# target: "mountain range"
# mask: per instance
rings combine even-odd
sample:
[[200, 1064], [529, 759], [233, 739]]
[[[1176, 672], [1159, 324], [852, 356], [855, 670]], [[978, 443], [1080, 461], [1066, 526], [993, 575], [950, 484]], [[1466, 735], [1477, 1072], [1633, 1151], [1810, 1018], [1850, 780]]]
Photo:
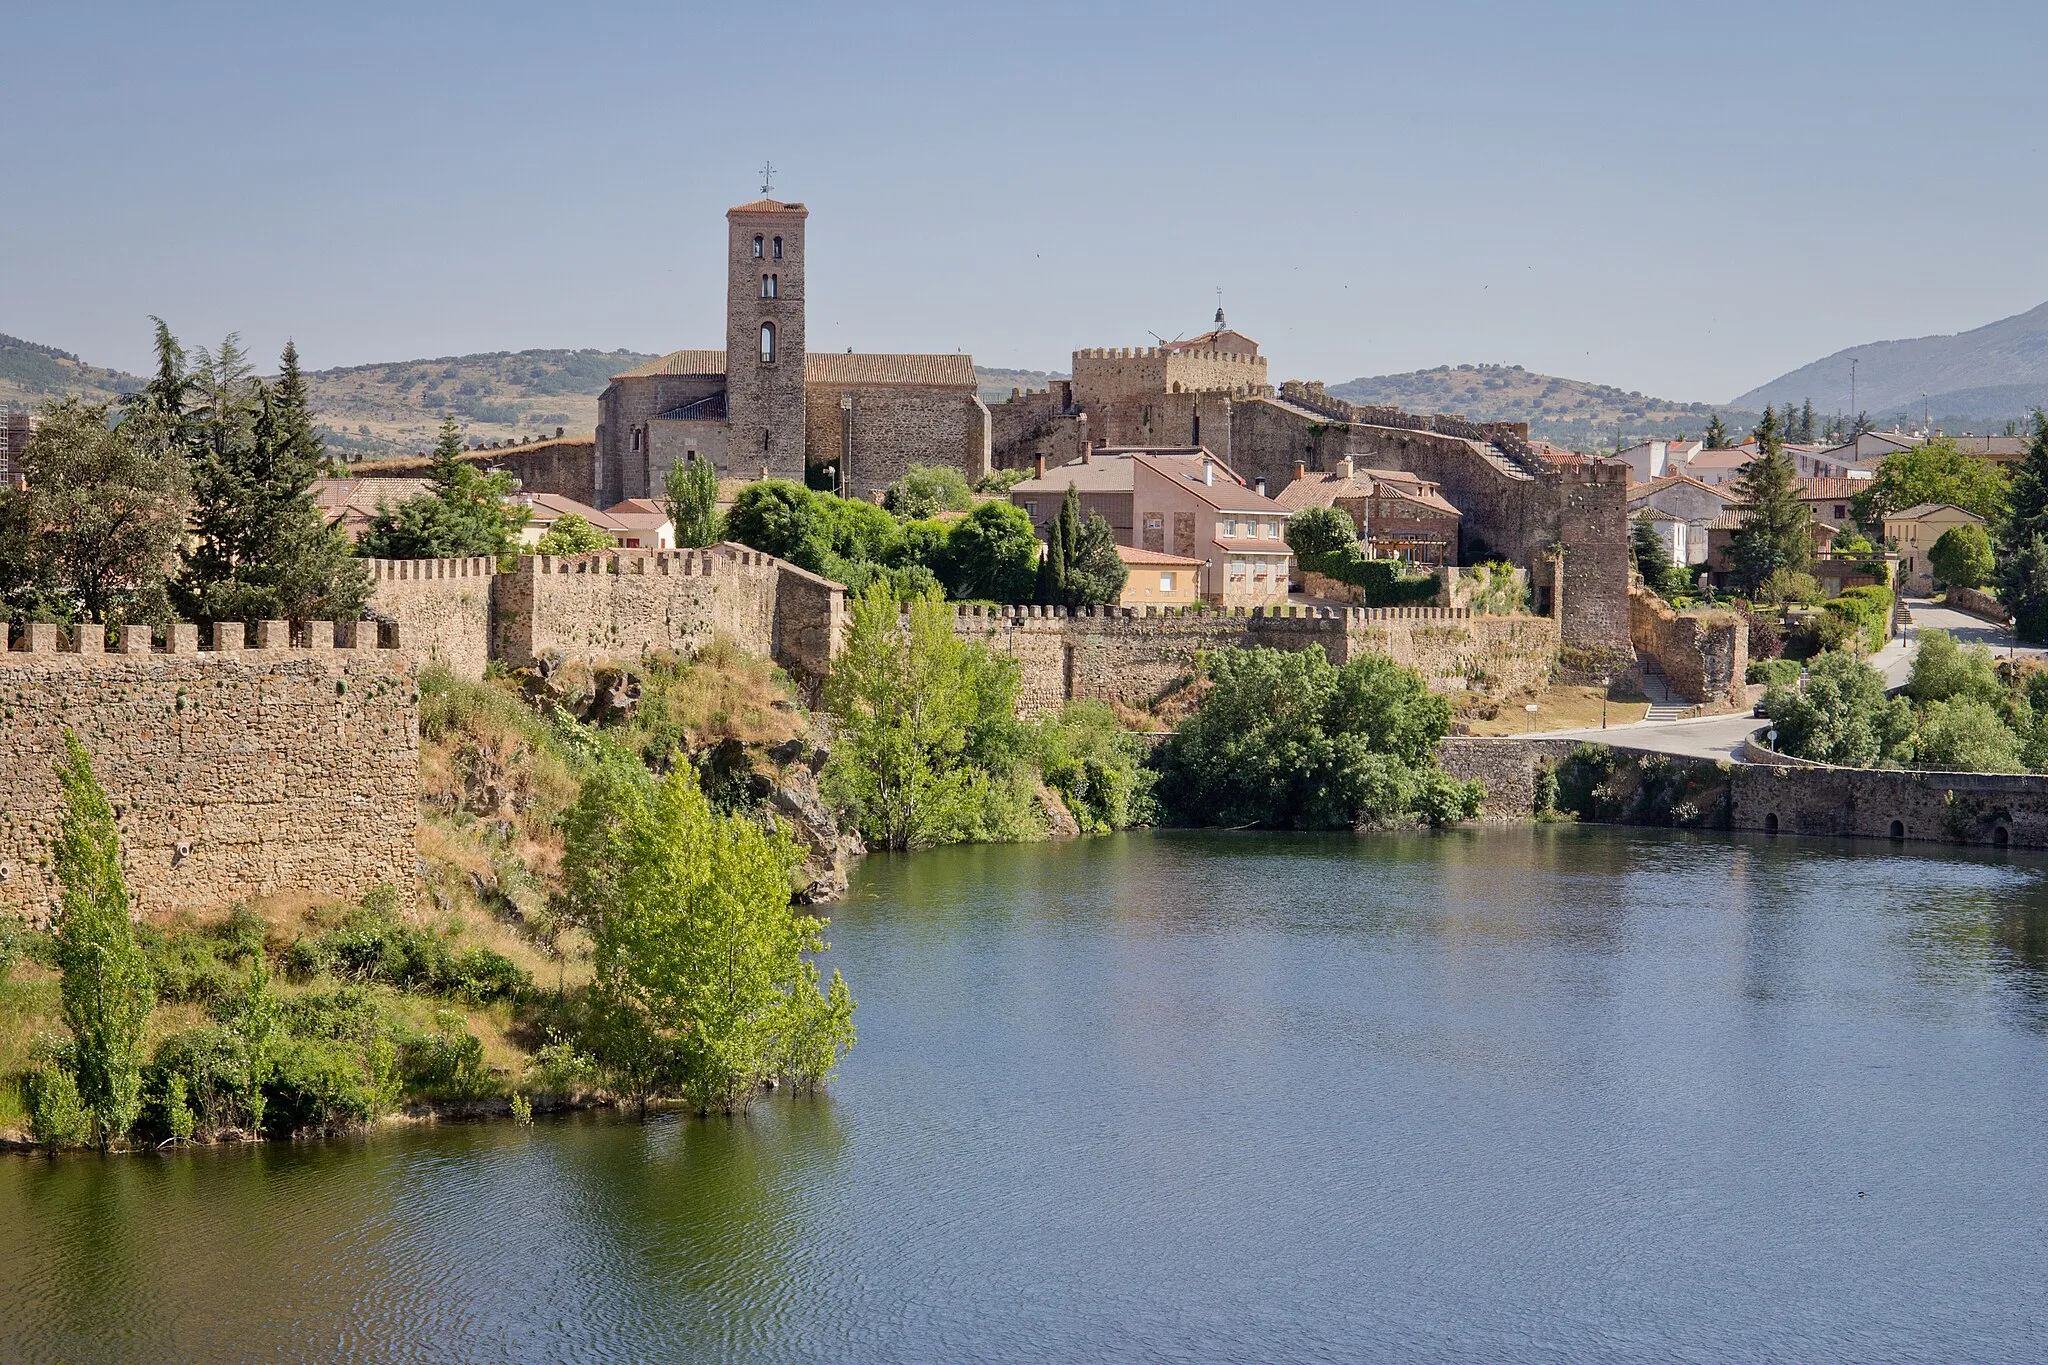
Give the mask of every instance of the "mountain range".
[[1866, 412], [1882, 426], [1903, 415], [1915, 426], [1930, 415], [1937, 425], [1982, 430], [2048, 406], [2048, 302], [2026, 312], [1962, 333], [1868, 343], [1848, 348], [1794, 370], [1733, 399], [1733, 407], [1760, 409], [1766, 404], [1802, 403], [1810, 398], [1820, 412]]

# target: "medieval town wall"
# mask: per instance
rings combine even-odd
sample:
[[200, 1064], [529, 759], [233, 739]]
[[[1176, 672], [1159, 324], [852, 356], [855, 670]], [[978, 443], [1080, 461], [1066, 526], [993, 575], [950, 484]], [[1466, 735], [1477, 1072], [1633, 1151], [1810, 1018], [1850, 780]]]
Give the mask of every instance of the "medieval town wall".
[[1682, 698], [1710, 709], [1746, 709], [1747, 623], [1734, 612], [1723, 610], [1676, 611], [1653, 594], [1632, 589], [1629, 600], [1630, 637], [1637, 654], [1653, 660]]
[[[481, 470], [505, 470], [517, 478], [523, 491], [557, 494], [592, 505], [596, 504], [596, 444], [594, 436], [553, 438], [522, 445], [507, 445], [464, 451], [462, 461]], [[348, 468], [352, 477], [426, 477], [432, 468], [431, 456], [417, 455], [398, 458], [363, 462]]]
[[420, 668], [439, 663], [460, 678], [481, 679], [491, 654], [492, 606], [496, 564], [489, 556], [458, 559], [368, 561], [373, 586], [369, 608], [377, 618], [396, 623], [401, 646]]
[[1070, 700], [1108, 700], [1147, 706], [1190, 677], [1197, 652], [1232, 647], [1321, 648], [1336, 665], [1369, 651], [1417, 669], [1436, 690], [1509, 689], [1544, 682], [1555, 665], [1558, 647], [1556, 622], [1537, 616], [1477, 616], [1468, 611], [1421, 608], [1368, 610], [1289, 607], [1259, 610], [1235, 609], [984, 607], [961, 604], [955, 611], [955, 633], [1018, 659], [1022, 674], [1021, 708], [1027, 715], [1053, 710]]
[[201, 651], [198, 626], [172, 625], [164, 648], [152, 648], [148, 627], [127, 627], [111, 653], [97, 627], [66, 639], [55, 625], [26, 625], [15, 649], [0, 654], [0, 702], [8, 719], [0, 734], [0, 909], [45, 916], [57, 896], [47, 851], [62, 805], [55, 767], [64, 754], [64, 728], [78, 734], [115, 809], [134, 906], [145, 914], [216, 909], [243, 899], [291, 889], [355, 900], [381, 882], [409, 896], [417, 887], [414, 829], [418, 816], [418, 689], [412, 663], [401, 650], [379, 647], [375, 622], [300, 625], [297, 645], [286, 622], [224, 625], [214, 638], [223, 648]]

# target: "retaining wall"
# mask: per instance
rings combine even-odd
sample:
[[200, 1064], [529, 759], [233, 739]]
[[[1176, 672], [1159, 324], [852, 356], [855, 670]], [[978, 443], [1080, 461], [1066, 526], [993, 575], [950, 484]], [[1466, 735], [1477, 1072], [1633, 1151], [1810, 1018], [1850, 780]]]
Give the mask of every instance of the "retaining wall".
[[292, 889], [353, 899], [382, 882], [409, 896], [418, 888], [414, 836], [418, 815], [418, 693], [412, 663], [372, 622], [300, 625], [297, 645], [285, 622], [261, 622], [249, 630], [234, 622], [211, 632], [203, 652], [197, 625], [173, 625], [164, 648], [152, 648], [147, 627], [127, 627], [110, 653], [97, 626], [66, 639], [54, 625], [27, 625], [16, 648], [0, 656], [0, 909], [43, 917], [55, 903], [47, 849], [63, 807], [55, 771], [67, 725], [79, 736], [116, 811], [135, 907], [143, 914], [218, 909], [244, 898]]
[[1630, 638], [1635, 651], [1654, 660], [1680, 697], [1709, 709], [1746, 709], [1747, 623], [1732, 611], [1708, 609], [1677, 612], [1653, 594], [1632, 588], [1629, 601]]

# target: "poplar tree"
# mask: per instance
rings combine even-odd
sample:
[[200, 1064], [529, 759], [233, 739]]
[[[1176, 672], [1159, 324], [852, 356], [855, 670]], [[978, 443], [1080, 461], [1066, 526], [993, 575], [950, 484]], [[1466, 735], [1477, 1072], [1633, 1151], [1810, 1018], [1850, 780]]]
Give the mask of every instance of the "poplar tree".
[[717, 506], [718, 481], [715, 469], [709, 460], [700, 459], [671, 466], [664, 480], [665, 510], [671, 522], [678, 548], [701, 548], [717, 543], [725, 531]]
[[125, 1136], [139, 1113], [143, 1052], [148, 1021], [155, 1004], [155, 990], [147, 960], [134, 936], [114, 814], [77, 734], [65, 728], [66, 759], [56, 768], [66, 805], [51, 851], [61, 893], [55, 927], [63, 1016], [74, 1038], [70, 1065], [79, 1096], [90, 1116], [93, 1139], [103, 1149]]
[[1737, 579], [1753, 594], [1775, 572], [1804, 570], [1812, 555], [1812, 517], [1799, 496], [1800, 490], [1790, 460], [1785, 456], [1777, 414], [1769, 405], [1753, 435], [1759, 446], [1758, 455], [1746, 466], [1735, 486], [1742, 523], [1733, 535], [1730, 551]]

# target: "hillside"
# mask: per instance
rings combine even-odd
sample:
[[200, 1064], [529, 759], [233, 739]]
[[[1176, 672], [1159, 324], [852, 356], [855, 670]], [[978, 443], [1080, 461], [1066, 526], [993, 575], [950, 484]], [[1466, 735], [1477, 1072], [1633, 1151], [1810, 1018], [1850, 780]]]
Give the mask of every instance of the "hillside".
[[1851, 412], [1851, 360], [1855, 360], [1855, 405], [1883, 425], [1902, 414], [1917, 422], [1929, 412], [1940, 425], [1986, 427], [2027, 416], [2034, 408], [2048, 406], [2048, 302], [2032, 310], [1962, 333], [1877, 342], [1847, 348], [1772, 380], [1734, 399], [1735, 405], [1760, 408], [1765, 403], [1801, 402], [1810, 397], [1820, 412]]
[[984, 403], [997, 403], [1007, 401], [1013, 389], [1046, 389], [1052, 381], [1070, 378], [1067, 373], [980, 366], [976, 365], [978, 392]]
[[72, 353], [0, 334], [0, 404], [15, 403], [38, 405], [50, 398], [74, 392], [92, 401], [105, 401], [142, 388], [144, 379], [117, 371], [91, 366]]
[[1533, 436], [1570, 448], [1588, 451], [1614, 450], [1618, 430], [1624, 444], [1646, 437], [1698, 436], [1716, 411], [1732, 430], [1749, 428], [1758, 414], [1701, 403], [1677, 403], [1603, 385], [1535, 373], [1515, 365], [1458, 365], [1400, 374], [1361, 378], [1329, 386], [1329, 393], [1355, 403], [1399, 407], [1411, 412], [1457, 414], [1476, 421], [1529, 421]]

